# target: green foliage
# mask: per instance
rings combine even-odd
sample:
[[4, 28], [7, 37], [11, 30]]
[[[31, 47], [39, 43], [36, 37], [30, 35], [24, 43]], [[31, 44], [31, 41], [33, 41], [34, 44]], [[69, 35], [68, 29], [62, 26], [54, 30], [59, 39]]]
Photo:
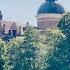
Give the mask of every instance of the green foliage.
[[[58, 26], [59, 26], [59, 29], [61, 29], [61, 30], [59, 30], [57, 29], [57, 30], [54, 30], [54, 29], [53, 30], [49, 29], [44, 34], [40, 34], [40, 32], [37, 29], [34, 28], [29, 26], [27, 23], [26, 29], [24, 33], [24, 36], [20, 38], [20, 37], [15, 38], [10, 41], [9, 43], [6, 44], [2, 40], [0, 40], [0, 58], [1, 60], [0, 61], [1, 67], [3, 67], [3, 69], [2, 70], [70, 70], [70, 54], [69, 54], [70, 52], [69, 51], [70, 51], [70, 44], [69, 44], [70, 42], [68, 41], [67, 35], [69, 35], [68, 31], [66, 31], [67, 29], [69, 30], [68, 27], [70, 26], [66, 24], [67, 25], [67, 28], [66, 29], [65, 28], [63, 28], [63, 26], [65, 27], [64, 25], [61, 25], [65, 23], [65, 21], [62, 21], [62, 19], [64, 20], [66, 20], [68, 17], [66, 18], [66, 15], [64, 19], [62, 18], [61, 21], [60, 21]], [[63, 35], [63, 33], [61, 32], [61, 30], [65, 33], [65, 35]], [[3, 62], [4, 62], [4, 65], [3, 65]], [[60, 24], [61, 22], [62, 24]], [[67, 21], [66, 22], [67, 23]], [[66, 36], [65, 35], [66, 35]]]
[[46, 38], [45, 39], [45, 44], [52, 47], [53, 46], [59, 42], [63, 37], [65, 37], [62, 32], [57, 29], [55, 30], [56, 29], [52, 29], [54, 30], [48, 29], [45, 34]]
[[14, 39], [7, 44], [8, 48], [7, 46], [7, 50], [5, 54], [5, 61], [4, 70], [35, 70], [35, 63], [36, 51], [38, 47], [37, 48], [37, 44], [39, 41], [39, 34], [37, 30], [29, 26], [25, 29], [27, 30], [24, 32], [24, 39], [22, 41], [15, 39]]
[[48, 56], [50, 57], [49, 58], [47, 62], [48, 62], [48, 66], [47, 70], [70, 70], [70, 45], [68, 41], [66, 40], [68, 39], [64, 39], [62, 40], [58, 43], [58, 44], [53, 47], [55, 47], [53, 51], [53, 54]]
[[70, 13], [69, 12], [65, 14], [60, 20], [58, 26], [59, 29], [62, 30], [62, 31], [65, 35], [69, 37], [70, 35]]
[[21, 50], [20, 49], [20, 45], [21, 45], [19, 40], [15, 39], [11, 40], [8, 44], [6, 44], [7, 49], [6, 47], [4, 55], [5, 59], [4, 70], [15, 70], [16, 65], [19, 64], [18, 69], [19, 69], [20, 64], [20, 60], [22, 60], [18, 57], [20, 57]]
[[70, 70], [70, 13], [66, 13], [66, 15], [62, 16], [64, 17], [60, 19], [58, 26], [61, 31], [62, 29], [62, 31], [65, 35], [66, 36], [58, 40], [60, 41], [58, 43], [54, 45], [54, 47], [52, 55], [49, 54], [48, 61], [47, 60], [48, 65], [47, 70]]
[[[62, 31], [56, 30], [51, 30], [49, 29], [45, 34], [46, 37], [44, 38], [46, 39], [45, 42], [46, 46], [47, 46], [46, 50], [47, 54], [46, 52], [45, 57], [44, 65], [45, 63], [44, 67], [45, 65], [45, 69], [42, 70], [58, 70], [52, 66], [51, 68], [51, 65], [54, 65], [54, 60], [53, 62], [51, 58], [54, 58], [52, 59], [56, 60], [54, 56], [53, 55], [55, 51], [56, 46], [55, 48], [55, 46], [62, 40], [64, 36], [61, 32]], [[55, 64], [55, 66], [56, 66], [56, 65]]]
[[[48, 65], [51, 65], [50, 63], [52, 63], [50, 62], [51, 60], [50, 58], [53, 54], [54, 53], [55, 45], [57, 45], [63, 39], [63, 37], [65, 38], [65, 37], [61, 31], [58, 30], [51, 30], [51, 29], [48, 30], [45, 32], [45, 34], [40, 37], [43, 37], [43, 38], [41, 38], [42, 41], [41, 41], [38, 43], [39, 49], [38, 49], [38, 57], [36, 57], [37, 60], [36, 62], [36, 67], [37, 69], [36, 70], [48, 70]], [[55, 68], [53, 70], [55, 69]], [[50, 62], [50, 63], [49, 62]], [[53, 64], [52, 64], [53, 65]], [[51, 68], [51, 67], [50, 67]], [[51, 69], [50, 70], [51, 70]]]
[[40, 42], [39, 41], [38, 46], [39, 46], [36, 57], [36, 63], [35, 61], [36, 67], [36, 69], [34, 70], [44, 70], [46, 66], [45, 61], [45, 54], [47, 54], [46, 48], [47, 49], [49, 48], [47, 47], [46, 46], [46, 45]]
[[37, 45], [34, 45], [36, 40], [35, 40], [34, 36], [33, 32], [34, 33], [29, 25], [26, 29], [25, 33], [23, 34], [25, 34], [24, 37], [25, 37], [24, 40], [23, 44], [21, 45], [23, 45], [22, 48], [24, 52], [24, 58], [23, 56], [24, 60], [23, 67], [24, 70], [29, 70], [27, 69], [32, 70], [36, 69], [35, 68], [35, 46]]
[[29, 26], [26, 28], [25, 34], [24, 32], [25, 36], [24, 34], [25, 39], [24, 37], [24, 42], [22, 48], [24, 48], [24, 55], [25, 53], [24, 60], [24, 64], [23, 69], [26, 70], [36, 70], [37, 69], [36, 64], [36, 59], [38, 58], [35, 58], [39, 55], [37, 53], [39, 46], [38, 48], [39, 45], [38, 44], [40, 40], [40, 35], [38, 31], [38, 30], [35, 29]]
[[0, 38], [0, 70], [3, 70], [4, 61], [4, 57], [5, 47], [5, 42], [3, 42]]

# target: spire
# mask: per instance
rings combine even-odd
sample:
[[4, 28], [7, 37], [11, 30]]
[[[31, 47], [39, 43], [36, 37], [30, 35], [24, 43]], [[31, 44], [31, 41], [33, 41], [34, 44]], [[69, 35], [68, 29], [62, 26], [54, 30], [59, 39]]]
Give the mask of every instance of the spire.
[[58, 0], [56, 0], [46, 0], [46, 2], [52, 3], [56, 3], [54, 2]]

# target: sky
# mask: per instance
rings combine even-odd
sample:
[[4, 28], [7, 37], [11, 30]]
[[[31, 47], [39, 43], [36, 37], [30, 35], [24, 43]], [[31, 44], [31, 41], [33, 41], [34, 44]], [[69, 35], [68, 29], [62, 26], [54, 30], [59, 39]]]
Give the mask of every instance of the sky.
[[[36, 19], [37, 11], [39, 7], [42, 3], [46, 1], [47, 0], [0, 0], [0, 9], [2, 12], [3, 16], [3, 20], [12, 21], [13, 21], [24, 24], [27, 22], [29, 22], [31, 25], [36, 26], [37, 20]], [[60, 4], [64, 6], [62, 7], [64, 7], [66, 11], [70, 11], [70, 0], [58, 0], [57, 3], [61, 3]]]

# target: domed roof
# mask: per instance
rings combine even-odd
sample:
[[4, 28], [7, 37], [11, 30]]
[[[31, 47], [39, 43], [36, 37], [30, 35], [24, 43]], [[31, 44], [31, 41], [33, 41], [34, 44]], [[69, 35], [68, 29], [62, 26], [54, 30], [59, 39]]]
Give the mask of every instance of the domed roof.
[[55, 3], [55, 1], [53, 0], [47, 0], [46, 2], [42, 4], [38, 10], [37, 14], [50, 13], [63, 14], [65, 11], [63, 7], [59, 4]]

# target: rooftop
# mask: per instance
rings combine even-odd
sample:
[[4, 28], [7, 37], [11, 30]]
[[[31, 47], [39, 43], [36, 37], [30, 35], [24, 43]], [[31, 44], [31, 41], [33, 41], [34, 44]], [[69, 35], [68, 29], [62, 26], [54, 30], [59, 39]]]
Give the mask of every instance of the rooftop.
[[63, 9], [63, 5], [62, 7], [59, 3], [58, 5], [55, 1], [57, 0], [46, 0], [46, 2], [41, 5], [38, 10], [37, 14], [39, 14], [50, 13], [63, 14], [65, 12], [64, 7]]

